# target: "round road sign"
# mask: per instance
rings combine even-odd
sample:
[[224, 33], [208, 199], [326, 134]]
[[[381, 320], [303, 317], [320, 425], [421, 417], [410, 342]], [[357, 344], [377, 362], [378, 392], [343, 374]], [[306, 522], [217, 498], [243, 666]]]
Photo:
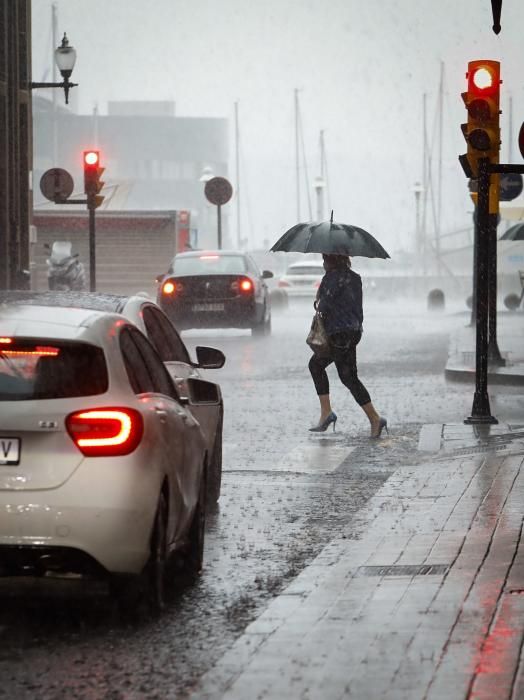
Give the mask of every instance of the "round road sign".
[[206, 182], [205, 189], [205, 195], [209, 202], [218, 206], [225, 204], [232, 198], [233, 190], [231, 183], [226, 178], [220, 177], [215, 177]]
[[59, 168], [54, 168], [46, 171], [42, 176], [40, 180], [40, 189], [44, 197], [51, 201], [62, 200], [66, 199], [72, 194], [74, 187], [74, 183], [72, 177], [66, 170]]
[[500, 177], [500, 201], [511, 201], [520, 195], [523, 189], [523, 179], [521, 173], [503, 173]]

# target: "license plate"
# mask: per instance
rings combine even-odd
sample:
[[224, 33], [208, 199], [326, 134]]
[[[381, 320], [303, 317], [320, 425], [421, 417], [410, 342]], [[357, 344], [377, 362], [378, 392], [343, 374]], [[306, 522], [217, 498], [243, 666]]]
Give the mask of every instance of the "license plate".
[[194, 304], [192, 308], [193, 311], [224, 311], [224, 303], [202, 303], [200, 304]]
[[2, 437], [0, 440], [0, 465], [18, 465], [20, 460], [20, 438]]

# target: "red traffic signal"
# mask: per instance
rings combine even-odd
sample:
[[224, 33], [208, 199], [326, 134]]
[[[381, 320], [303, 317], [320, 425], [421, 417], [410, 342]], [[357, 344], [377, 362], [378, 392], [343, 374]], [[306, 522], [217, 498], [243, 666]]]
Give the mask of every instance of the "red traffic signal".
[[479, 94], [486, 94], [495, 90], [497, 77], [496, 76], [497, 70], [487, 63], [483, 62], [474, 67], [468, 74], [469, 83], [468, 88], [469, 91], [478, 91]]
[[84, 190], [88, 197], [95, 197], [95, 206], [98, 208], [105, 198], [99, 194], [105, 183], [99, 179], [106, 168], [100, 167], [100, 154], [98, 150], [89, 149], [83, 152], [84, 186]]
[[84, 167], [90, 167], [97, 166], [99, 162], [99, 151], [91, 150], [87, 150], [89, 151], [84, 151]]
[[491, 163], [498, 163], [500, 147], [499, 109], [500, 99], [500, 63], [496, 61], [486, 60], [469, 61], [467, 74], [468, 84], [468, 90], [462, 96], [468, 112], [468, 122], [461, 127], [468, 146], [468, 152], [459, 158], [467, 177], [474, 178], [478, 176], [478, 159], [483, 158], [489, 158]]

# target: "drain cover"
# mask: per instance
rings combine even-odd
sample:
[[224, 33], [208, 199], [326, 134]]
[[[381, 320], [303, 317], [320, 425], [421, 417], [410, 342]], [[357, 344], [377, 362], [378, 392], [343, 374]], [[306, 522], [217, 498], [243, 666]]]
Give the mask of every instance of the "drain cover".
[[358, 568], [358, 573], [364, 576], [378, 576], [382, 577], [391, 576], [403, 576], [442, 575], [446, 574], [451, 565], [443, 564], [424, 564], [422, 565], [394, 565], [372, 566], [362, 566]]

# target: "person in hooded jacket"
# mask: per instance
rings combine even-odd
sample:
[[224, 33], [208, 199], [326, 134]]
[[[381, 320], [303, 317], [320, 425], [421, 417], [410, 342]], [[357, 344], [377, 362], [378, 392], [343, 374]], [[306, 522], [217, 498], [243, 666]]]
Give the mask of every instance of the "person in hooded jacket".
[[387, 433], [387, 420], [379, 415], [372, 404], [368, 391], [358, 377], [356, 355], [356, 347], [361, 339], [363, 328], [362, 287], [361, 277], [351, 269], [351, 261], [347, 255], [323, 254], [325, 273], [318, 290], [315, 306], [321, 313], [325, 330], [330, 340], [330, 355], [326, 357], [313, 354], [309, 362], [309, 367], [319, 400], [321, 413], [319, 423], [310, 429], [311, 432], [324, 432], [332, 423], [334, 431], [338, 416], [333, 412], [330, 401], [329, 384], [326, 368], [334, 362], [341, 381], [348, 388], [356, 402], [364, 411], [370, 422], [372, 438], [379, 438], [385, 427]]

